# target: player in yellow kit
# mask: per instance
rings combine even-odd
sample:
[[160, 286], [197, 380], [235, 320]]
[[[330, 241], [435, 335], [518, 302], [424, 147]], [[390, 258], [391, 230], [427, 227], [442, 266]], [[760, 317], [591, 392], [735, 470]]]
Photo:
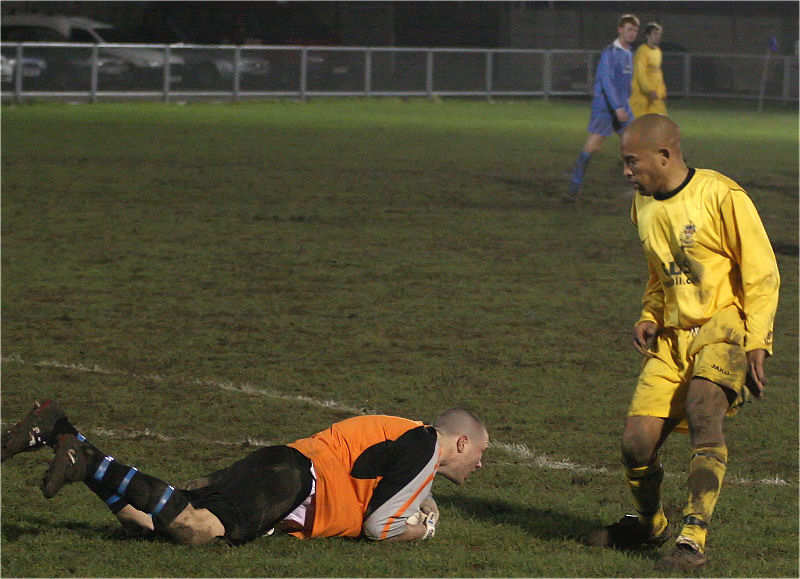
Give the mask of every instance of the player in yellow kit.
[[657, 452], [673, 429], [688, 429], [692, 451], [688, 476], [689, 496], [675, 548], [658, 563], [665, 570], [684, 570], [704, 564], [707, 531], [726, 469], [728, 452], [723, 434], [723, 417], [733, 413], [752, 394], [760, 397], [764, 389], [764, 359], [772, 353], [773, 326], [778, 300], [779, 274], [772, 247], [753, 203], [738, 184], [713, 170], [688, 168], [682, 158], [678, 125], [665, 116], [652, 114], [639, 117], [624, 131], [620, 146], [626, 178], [638, 188], [631, 210], [647, 260], [650, 277], [642, 301], [642, 310], [633, 332], [634, 347], [646, 358], [627, 415], [621, 440], [621, 459], [637, 513], [590, 534], [588, 544], [622, 548], [661, 545], [670, 538], [669, 525], [661, 505], [660, 490], [664, 472]]
[[633, 62], [633, 75], [630, 105], [635, 117], [639, 117], [651, 113], [666, 115], [667, 111], [665, 101], [667, 93], [662, 71], [662, 53], [660, 46], [663, 33], [663, 26], [651, 21], [644, 29], [645, 42], [636, 49]]

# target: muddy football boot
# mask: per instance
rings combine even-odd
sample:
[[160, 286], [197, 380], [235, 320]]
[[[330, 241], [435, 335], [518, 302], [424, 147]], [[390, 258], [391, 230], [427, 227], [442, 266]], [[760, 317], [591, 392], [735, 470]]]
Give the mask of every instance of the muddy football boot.
[[670, 528], [669, 524], [660, 534], [652, 535], [650, 529], [645, 528], [640, 524], [637, 515], [625, 515], [617, 522], [606, 526], [591, 533], [585, 541], [588, 546], [600, 546], [623, 550], [630, 550], [644, 548], [656, 548], [665, 543], [670, 537]]
[[37, 401], [34, 408], [17, 424], [2, 433], [2, 453], [0, 461], [4, 461], [22, 452], [34, 451], [45, 445], [53, 446], [52, 436], [54, 427], [58, 420], [66, 417], [60, 405], [54, 401], [47, 399], [40, 403]]
[[687, 571], [703, 565], [707, 562], [707, 556], [689, 544], [685, 543], [678, 543], [671, 552], [660, 559], [656, 565], [657, 569], [665, 571]]
[[49, 465], [41, 485], [44, 496], [49, 499], [56, 495], [61, 488], [68, 483], [82, 481], [86, 475], [88, 461], [81, 447], [81, 443], [73, 434], [65, 434], [58, 437], [54, 458]]

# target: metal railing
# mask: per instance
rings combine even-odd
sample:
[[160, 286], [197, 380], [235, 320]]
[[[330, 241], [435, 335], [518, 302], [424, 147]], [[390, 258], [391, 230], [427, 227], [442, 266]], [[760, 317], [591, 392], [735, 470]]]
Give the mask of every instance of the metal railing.
[[[125, 99], [130, 98], [171, 100], [210, 97], [236, 100], [258, 98], [306, 98], [316, 96], [417, 96], [522, 97], [583, 96], [592, 94], [593, 78], [600, 52], [580, 50], [414, 48], [372, 47], [174, 45], [27, 43], [2, 43], [2, 99], [18, 101], [34, 98]], [[741, 98], [788, 102], [798, 99], [798, 57], [771, 55], [665, 53], [662, 64], [669, 97]]]

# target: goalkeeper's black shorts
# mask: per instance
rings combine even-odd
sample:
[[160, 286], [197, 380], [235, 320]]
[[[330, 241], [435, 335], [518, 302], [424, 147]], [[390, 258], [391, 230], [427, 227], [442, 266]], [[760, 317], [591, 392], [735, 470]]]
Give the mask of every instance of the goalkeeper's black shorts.
[[225, 528], [225, 539], [233, 544], [245, 543], [265, 534], [306, 499], [312, 490], [313, 479], [310, 460], [294, 448], [278, 445], [259, 449], [228, 467], [204, 477], [203, 486], [183, 491], [194, 508], [206, 508], [219, 518]]

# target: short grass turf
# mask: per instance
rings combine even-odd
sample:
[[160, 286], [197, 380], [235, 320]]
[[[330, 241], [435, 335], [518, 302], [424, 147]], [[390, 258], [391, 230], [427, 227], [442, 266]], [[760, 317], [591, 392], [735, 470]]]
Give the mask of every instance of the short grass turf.
[[[564, 203], [565, 177], [585, 139], [588, 104], [577, 101], [321, 100], [225, 104], [37, 104], [2, 107], [2, 421], [5, 428], [19, 418], [37, 396], [62, 400], [73, 420], [101, 449], [175, 483], [226, 465], [261, 444], [288, 442], [359, 412], [381, 412], [428, 420], [453, 403], [469, 405], [487, 421], [493, 440], [481, 472], [459, 487], [436, 481], [442, 519], [434, 541], [399, 545], [337, 539], [298, 541], [285, 536], [264, 538], [240, 547], [185, 548], [159, 540], [126, 540], [103, 505], [81, 485], [72, 485], [48, 502], [37, 489], [50, 451], [16, 457], [2, 466], [2, 575], [7, 576], [655, 576], [655, 553], [622, 553], [582, 547], [579, 537], [631, 510], [617, 462], [620, 426], [640, 365], [629, 339], [648, 272], [629, 216], [630, 190], [622, 179], [615, 138], [592, 160], [582, 201]], [[778, 256], [783, 282], [767, 396], [727, 423], [730, 469], [714, 519], [704, 576], [797, 576], [798, 572], [798, 117], [796, 109], [775, 106], [758, 115], [751, 103], [670, 102], [672, 117], [682, 126], [688, 163], [721, 171], [743, 184], [758, 207]], [[685, 497], [688, 439], [676, 434], [665, 444], [665, 502], [676, 523]]]

